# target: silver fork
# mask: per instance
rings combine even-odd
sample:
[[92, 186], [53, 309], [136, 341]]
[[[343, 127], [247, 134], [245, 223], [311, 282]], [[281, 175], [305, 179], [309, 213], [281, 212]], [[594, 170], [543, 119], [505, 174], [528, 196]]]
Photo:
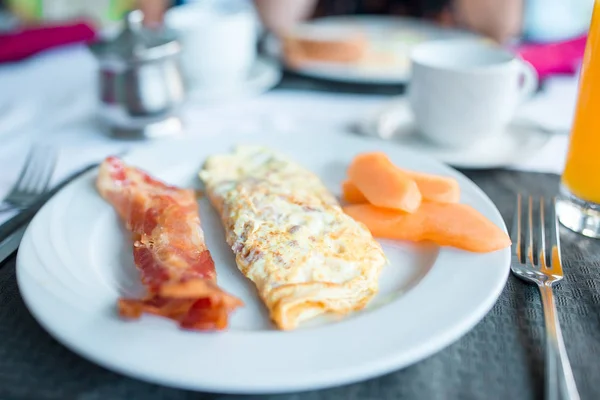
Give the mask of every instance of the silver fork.
[[22, 209], [28, 206], [40, 195], [47, 191], [52, 176], [57, 162], [57, 152], [51, 147], [37, 145], [32, 147], [29, 152], [23, 167], [17, 180], [7, 195], [0, 203], [0, 212], [17, 209]]
[[[511, 232], [512, 252], [511, 270], [515, 275], [524, 280], [536, 284], [539, 288], [542, 300], [546, 327], [546, 357], [545, 398], [549, 400], [578, 400], [579, 396], [564, 344], [558, 318], [552, 289], [552, 285], [563, 278], [563, 272], [561, 263], [560, 240], [555, 209], [555, 199], [552, 199], [549, 208], [542, 197], [539, 202], [539, 214], [535, 216], [532, 196], [528, 198], [527, 210], [523, 210], [521, 197], [520, 193], [517, 197], [516, 208]], [[545, 242], [548, 235], [548, 248]]]

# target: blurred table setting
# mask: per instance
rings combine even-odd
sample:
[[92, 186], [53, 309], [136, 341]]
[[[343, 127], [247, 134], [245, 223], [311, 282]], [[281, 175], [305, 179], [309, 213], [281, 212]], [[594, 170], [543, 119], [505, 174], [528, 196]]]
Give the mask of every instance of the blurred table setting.
[[[509, 227], [516, 195], [524, 193], [549, 198], [556, 196], [565, 167], [580, 85], [581, 66], [588, 34], [574, 28], [569, 37], [545, 41], [515, 41], [499, 47], [477, 34], [405, 17], [329, 17], [307, 25], [292, 40], [267, 33], [250, 1], [179, 1], [164, 14], [164, 27], [149, 30], [142, 26], [144, 16], [131, 1], [107, 1], [95, 8], [72, 2], [45, 8], [34, 1], [0, 1], [0, 75], [0, 199], [12, 190], [32, 148], [45, 146], [58, 152], [49, 187], [110, 155], [125, 154], [194, 140], [210, 142], [233, 136], [251, 140], [265, 133], [305, 137], [315, 142], [334, 134], [389, 148], [398, 148], [454, 168], [474, 182], [491, 200]], [[320, 400], [397, 398], [416, 399], [542, 398], [544, 393], [544, 316], [536, 289], [511, 276], [488, 314], [474, 328], [442, 350], [396, 372], [332, 388], [289, 394], [214, 394], [169, 387], [112, 372], [69, 351], [42, 328], [23, 302], [16, 281], [17, 258], [14, 254], [0, 263], [0, 398], [97, 399], [103, 398]], [[599, 242], [560, 227], [565, 278], [555, 289], [565, 343], [581, 399], [599, 398], [597, 356], [600, 352]], [[352, 51], [357, 42], [341, 37], [350, 27], [360, 26], [382, 54], [353, 64], [307, 59], [310, 50], [327, 56], [313, 42], [341, 41]], [[24, 210], [0, 212], [0, 226]], [[383, 42], [391, 38], [399, 43], [392, 51]], [[495, 75], [476, 72], [491, 65]], [[461, 101], [460, 91], [470, 92], [471, 97]], [[335, 39], [312, 38], [320, 33]], [[539, 29], [529, 36], [548, 34]]]

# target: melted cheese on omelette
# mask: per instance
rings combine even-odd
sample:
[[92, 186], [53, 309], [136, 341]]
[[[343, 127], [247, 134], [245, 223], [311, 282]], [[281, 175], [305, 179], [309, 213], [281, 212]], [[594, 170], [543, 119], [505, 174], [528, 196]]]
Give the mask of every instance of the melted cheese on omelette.
[[268, 308], [272, 319], [282, 329], [293, 329], [302, 321], [324, 313], [344, 314], [363, 308], [378, 291], [378, 278], [385, 261], [382, 249], [365, 227], [344, 214], [334, 196], [326, 189], [317, 176], [281, 155], [262, 147], [246, 146], [237, 148], [233, 153], [213, 156], [208, 159], [200, 175], [205, 184], [210, 200], [219, 212], [226, 231], [226, 240], [236, 255], [236, 262], [241, 272], [254, 282], [262, 299]]

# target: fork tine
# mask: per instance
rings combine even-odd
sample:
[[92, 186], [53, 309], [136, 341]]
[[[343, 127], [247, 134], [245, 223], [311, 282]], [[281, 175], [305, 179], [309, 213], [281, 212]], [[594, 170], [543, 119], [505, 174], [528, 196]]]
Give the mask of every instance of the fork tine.
[[525, 253], [526, 259], [525, 261], [530, 263], [535, 266], [534, 258], [533, 237], [533, 200], [531, 196], [528, 197], [527, 218], [527, 224], [525, 244], [526, 244], [526, 251]]
[[40, 161], [43, 161], [39, 158], [45, 156], [40, 152], [37, 146], [32, 149], [33, 158], [30, 163], [30, 172], [27, 177], [27, 178], [23, 183], [23, 192], [30, 193], [35, 187], [41, 170], [40, 165]]
[[49, 160], [49, 164], [47, 170], [46, 168], [47, 174], [43, 187], [42, 191], [44, 192], [49, 189], [52, 178], [53, 177], [57, 162], [58, 156], [57, 152], [53, 151], [50, 159]]
[[49, 185], [55, 169], [57, 157], [56, 151], [52, 148], [48, 148], [48, 154], [45, 158], [45, 163], [41, 169], [41, 173], [40, 182], [36, 189], [37, 193], [41, 193], [46, 191]]
[[41, 147], [35, 146], [33, 150], [34, 155], [31, 164], [31, 172], [27, 181], [24, 185], [26, 185], [25, 189], [26, 193], [35, 193], [40, 179], [40, 175], [43, 173], [45, 160], [47, 156], [47, 153], [43, 151]]
[[33, 172], [27, 186], [27, 193], [34, 194], [39, 194], [45, 191], [54, 170], [55, 162], [53, 149], [45, 146], [43, 147], [36, 147], [36, 154], [33, 161], [34, 163]]
[[58, 154], [54, 148], [49, 146], [33, 145], [30, 149], [27, 155], [18, 177], [7, 195], [2, 199], [0, 204], [4, 205], [0, 210], [1, 211], [10, 209], [27, 207], [38, 196], [46, 191], [50, 183], [56, 165]]
[[31, 148], [28, 153], [18, 178], [13, 187], [11, 191], [16, 190], [26, 190], [27, 184], [29, 180], [32, 173], [32, 166], [35, 159], [35, 148]]
[[560, 241], [559, 228], [557, 221], [556, 208], [556, 198], [554, 197], [549, 208], [550, 220], [550, 235], [549, 242], [551, 255], [550, 264], [553, 273], [561, 276], [563, 275], [561, 259]]
[[546, 233], [545, 224], [545, 206], [544, 197], [540, 197], [540, 207], [539, 212], [540, 228], [537, 240], [538, 248], [537, 246], [538, 257], [538, 261], [541, 268], [549, 268], [546, 258], [546, 243], [545, 237]]
[[511, 231], [510, 234], [512, 245], [512, 253], [518, 258], [519, 262], [523, 262], [522, 253], [522, 240], [521, 242], [522, 232], [521, 218], [522, 212], [522, 198], [520, 192], [516, 198], [515, 212], [514, 212]]

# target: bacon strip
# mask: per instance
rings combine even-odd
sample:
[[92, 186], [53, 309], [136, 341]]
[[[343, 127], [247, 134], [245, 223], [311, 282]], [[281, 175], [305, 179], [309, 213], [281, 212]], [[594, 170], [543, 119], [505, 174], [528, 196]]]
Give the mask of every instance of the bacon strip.
[[116, 210], [132, 234], [134, 261], [141, 274], [141, 279], [148, 292], [144, 299], [119, 299], [118, 308], [120, 315], [126, 318], [138, 318], [144, 313], [159, 315], [178, 321], [182, 328], [201, 330], [221, 330], [227, 327], [229, 314], [243, 303], [217, 286], [214, 263], [205, 243], [194, 192], [167, 185], [151, 177], [144, 172], [126, 165], [117, 157], [109, 157], [101, 164], [96, 184], [98, 191]]

